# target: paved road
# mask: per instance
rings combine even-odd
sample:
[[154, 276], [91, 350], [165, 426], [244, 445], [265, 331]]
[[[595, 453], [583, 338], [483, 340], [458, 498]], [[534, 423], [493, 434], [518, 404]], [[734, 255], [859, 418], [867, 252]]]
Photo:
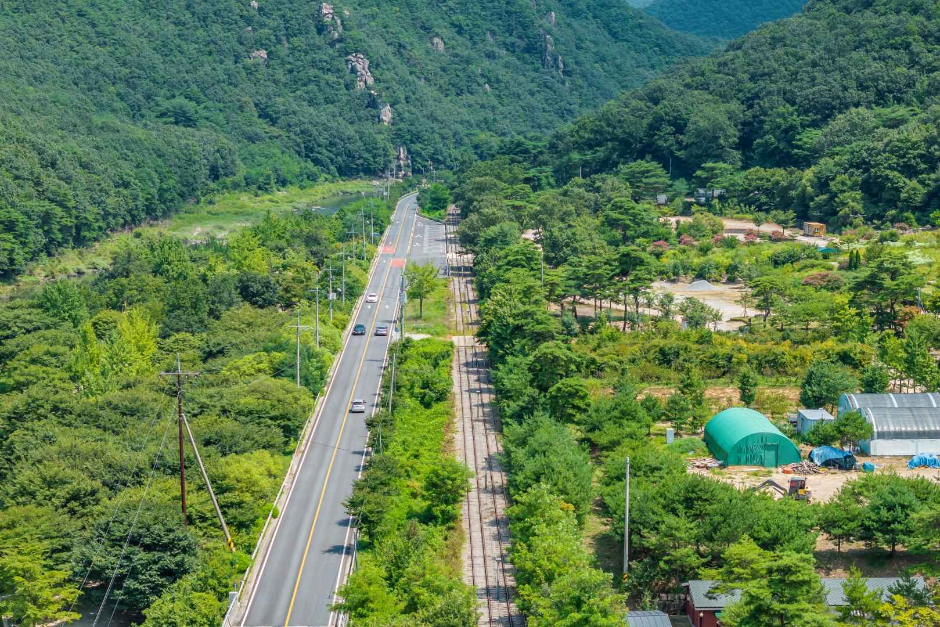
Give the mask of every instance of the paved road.
[[[366, 326], [367, 336], [351, 336], [341, 356], [298, 473], [274, 532], [274, 537], [249, 600], [242, 625], [246, 627], [279, 626], [330, 626], [336, 617], [329, 610], [343, 565], [350, 559], [351, 539], [349, 520], [343, 505], [362, 466], [367, 433], [363, 414], [348, 414], [348, 408], [353, 398], [367, 400], [369, 413], [377, 399], [383, 364], [390, 338], [373, 336], [375, 325], [392, 326], [405, 261], [411, 251], [416, 228], [416, 196], [410, 195], [400, 201], [380, 251], [380, 258], [367, 290], [379, 294], [378, 304], [363, 304], [355, 321]], [[423, 241], [415, 246], [415, 255], [427, 252]]]

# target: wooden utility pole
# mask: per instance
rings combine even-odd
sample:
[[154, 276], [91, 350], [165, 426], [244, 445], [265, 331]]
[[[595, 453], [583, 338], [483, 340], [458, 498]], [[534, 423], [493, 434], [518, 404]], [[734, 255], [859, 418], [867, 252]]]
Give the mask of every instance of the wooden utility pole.
[[175, 377], [176, 381], [178, 412], [178, 431], [179, 453], [180, 480], [181, 496], [181, 508], [184, 527], [186, 523], [187, 514], [186, 501], [185, 463], [184, 452], [184, 432], [185, 420], [183, 406], [183, 389], [185, 380], [188, 376], [194, 378], [202, 374], [199, 372], [182, 372], [179, 354], [177, 354], [177, 367], [175, 372], [164, 372], [159, 375], [162, 377]]
[[300, 375], [301, 353], [301, 331], [310, 327], [302, 324], [301, 326], [300, 313], [298, 309], [297, 316], [297, 323], [288, 328], [292, 328], [296, 329], [296, 387], [300, 389]]

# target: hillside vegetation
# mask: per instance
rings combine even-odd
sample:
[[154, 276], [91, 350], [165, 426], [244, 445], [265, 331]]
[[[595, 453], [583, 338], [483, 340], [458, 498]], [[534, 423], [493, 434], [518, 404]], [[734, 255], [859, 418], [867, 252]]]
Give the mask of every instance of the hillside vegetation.
[[727, 189], [729, 200], [748, 211], [795, 210], [797, 218], [822, 221], [836, 227], [856, 225], [863, 221], [928, 222], [940, 207], [937, 88], [940, 53], [940, 7], [925, 0], [813, 1], [801, 15], [767, 26], [731, 44], [728, 52], [688, 64], [640, 89], [628, 93], [576, 123], [559, 137], [552, 148], [560, 180], [576, 177], [581, 166], [585, 173], [610, 171], [635, 160], [650, 159], [696, 186]]
[[0, 40], [6, 53], [0, 63], [0, 277], [18, 273], [28, 261], [66, 246], [92, 243], [109, 230], [163, 216], [220, 187], [265, 189], [318, 180], [324, 176], [384, 173], [401, 145], [408, 148], [419, 171], [434, 163], [451, 163], [472, 134], [544, 131], [616, 95], [624, 87], [638, 85], [674, 59], [706, 52], [707, 44], [676, 32], [618, 1], [551, 0], [536, 7], [526, 0], [442, 3], [354, 1], [331, 5], [297, 0], [179, 3], [148, 0], [43, 3], [1, 0]]
[[707, 36], [731, 38], [743, 35], [764, 23], [786, 18], [798, 13], [805, 4], [807, 0], [696, 0], [692, 3], [688, 0], [654, 0], [645, 7], [646, 11], [675, 30]]
[[[101, 622], [117, 609], [149, 627], [220, 625], [228, 593], [244, 571], [317, 395], [322, 390], [355, 303], [367, 286], [370, 262], [377, 249], [368, 245], [366, 257], [346, 260], [346, 285], [350, 298], [335, 303], [333, 316], [321, 308], [318, 341], [309, 287], [330, 285], [324, 267], [338, 267], [344, 247], [341, 235], [358, 223], [359, 211], [375, 209], [376, 230], [386, 230], [394, 203], [360, 200], [329, 216], [311, 212], [269, 214], [259, 223], [239, 230], [224, 246], [216, 241], [188, 245], [175, 236], [145, 231], [120, 241], [108, 267], [93, 278], [49, 282], [39, 288], [21, 290], [0, 304], [0, 554], [0, 614], [24, 626], [76, 618], [79, 611], [96, 613]], [[175, 446], [175, 389], [157, 374], [172, 368], [179, 358], [182, 368], [203, 373], [186, 384], [186, 404], [194, 435], [239, 552], [228, 554], [204, 484], [193, 472], [187, 487], [188, 508], [185, 522], [179, 508], [178, 454]], [[300, 380], [296, 386], [295, 337], [288, 326], [296, 319], [288, 310], [294, 308], [302, 323]], [[197, 463], [188, 447], [185, 462], [192, 471]]]

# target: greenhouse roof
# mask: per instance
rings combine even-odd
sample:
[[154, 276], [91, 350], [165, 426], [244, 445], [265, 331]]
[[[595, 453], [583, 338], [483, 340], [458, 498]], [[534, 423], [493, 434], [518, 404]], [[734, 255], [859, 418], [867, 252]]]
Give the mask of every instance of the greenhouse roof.
[[940, 409], [920, 407], [902, 407], [896, 408], [874, 407], [865, 407], [858, 410], [874, 428], [872, 440], [885, 439], [940, 439]]

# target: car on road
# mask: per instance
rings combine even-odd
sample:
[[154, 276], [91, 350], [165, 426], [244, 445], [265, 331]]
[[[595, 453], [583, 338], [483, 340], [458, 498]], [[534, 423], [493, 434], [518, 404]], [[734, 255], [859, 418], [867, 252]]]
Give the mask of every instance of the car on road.
[[356, 399], [352, 401], [350, 409], [350, 413], [366, 413], [366, 402], [361, 399]]
[[356, 324], [353, 328], [352, 334], [355, 335], [365, 335], [366, 333], [366, 329], [365, 325], [361, 324]]
[[369, 303], [377, 303], [378, 301], [378, 297], [376, 293], [369, 293], [366, 298], [366, 302]]
[[388, 336], [389, 332], [388, 326], [382, 325], [378, 325], [375, 330], [375, 336]]

